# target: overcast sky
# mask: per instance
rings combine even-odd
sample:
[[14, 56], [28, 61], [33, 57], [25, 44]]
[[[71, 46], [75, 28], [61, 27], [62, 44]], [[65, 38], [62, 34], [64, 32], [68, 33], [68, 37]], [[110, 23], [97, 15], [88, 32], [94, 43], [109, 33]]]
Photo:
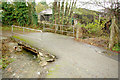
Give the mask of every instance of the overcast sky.
[[[101, 11], [103, 9], [105, 8], [95, 5], [91, 4], [84, 5], [80, 3], [82, 2], [90, 2], [98, 1], [102, 2], [107, 1], [117, 1], [115, 0], [76, 0], [78, 1], [76, 5], [76, 7], [78, 7], [85, 8], [90, 10]], [[46, 1], [47, 4], [49, 4], [55, 0], [36, 0], [34, 1], [37, 3], [43, 1], [45, 2]], [[108, 4], [106, 4], [102, 6], [108, 7], [111, 5]], [[118, 0], [119, 1], [120, 3], [120, 0]], [[27, 0], [29, 1], [31, 0]], [[8, 1], [9, 1], [10, 0], [8, 0]], [[13, 0], [11, 0], [11, 1], [12, 1]], [[60, 0], [58, 0], [58, 1], [59, 1]], [[62, 1], [63, 0], [61, 0], [61, 1]], [[68, 0], [69, 1], [71, 0]], [[72, 1], [73, 1], [74, 0], [72, 0]], [[65, 0], [65, 1], [66, 1], [66, 0]], [[80, 1], [81, 1], [81, 2], [80, 2]]]
[[[88, 4], [90, 5], [81, 5], [79, 1], [80, 1], [84, 2], [82, 1], [87, 2], [92, 0], [78, 0], [77, 5], [76, 3], [77, 7], [79, 7], [84, 8], [92, 10], [100, 11], [100, 10], [104, 8], [92, 5]], [[54, 1], [55, 0], [35, 0], [36, 4], [37, 3], [41, 1], [46, 1], [47, 3], [48, 4]], [[101, 0], [99, 0], [99, 1], [100, 1]], [[103, 1], [104, 0], [102, 0], [102, 1]]]

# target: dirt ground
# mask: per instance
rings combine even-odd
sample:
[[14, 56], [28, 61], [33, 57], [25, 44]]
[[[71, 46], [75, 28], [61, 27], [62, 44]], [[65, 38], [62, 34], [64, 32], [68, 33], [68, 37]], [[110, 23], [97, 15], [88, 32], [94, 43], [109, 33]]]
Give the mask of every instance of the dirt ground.
[[25, 51], [21, 52], [13, 53], [11, 53], [9, 58], [13, 58], [15, 60], [7, 66], [2, 72], [2, 77], [5, 78], [41, 78], [45, 77], [45, 74], [46, 76], [48, 69], [47, 71], [47, 67], [41, 67], [41, 65], [40, 65], [38, 60], [37, 62], [35, 55], [32, 55], [32, 54]]
[[[21, 52], [14, 52], [14, 51], [12, 52], [8, 50], [8, 44], [11, 43], [17, 43], [15, 42], [14, 41], [10, 39], [11, 34], [10, 31], [3, 31], [1, 37], [3, 43], [3, 40], [6, 42], [2, 45], [1, 46], [2, 50], [4, 45], [5, 45], [5, 49], [4, 47], [5, 50], [2, 51], [2, 55], [3, 55], [7, 56], [5, 58], [8, 60], [12, 60], [10, 59], [14, 60], [13, 62], [9, 63], [9, 64], [6, 68], [2, 70], [2, 78], [45, 78], [45, 77], [48, 72], [49, 62], [46, 66], [42, 67], [40, 64], [40, 61], [36, 58], [37, 56], [32, 54], [31, 52], [28, 52], [24, 50]], [[1, 66], [0, 68], [2, 68]]]

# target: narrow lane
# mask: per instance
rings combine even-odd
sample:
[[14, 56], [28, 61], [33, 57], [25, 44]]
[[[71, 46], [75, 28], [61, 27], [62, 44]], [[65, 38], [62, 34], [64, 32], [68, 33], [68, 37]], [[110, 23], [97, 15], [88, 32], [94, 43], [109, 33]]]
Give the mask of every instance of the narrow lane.
[[[117, 78], [118, 76], [118, 61], [100, 54], [98, 53], [100, 51], [102, 51], [98, 48], [97, 50], [100, 50], [97, 52], [96, 50], [95, 47], [92, 47], [88, 46], [85, 44], [84, 43], [75, 41], [73, 38], [67, 36], [51, 33], [43, 33], [41, 37], [41, 33], [30, 33], [25, 35], [33, 37], [33, 39], [25, 37], [24, 38], [32, 42], [29, 44], [31, 44], [38, 48], [42, 48], [57, 56], [58, 59], [53, 64], [51, 67], [47, 76], [49, 78]], [[38, 40], [38, 39], [42, 39], [43, 40]]]

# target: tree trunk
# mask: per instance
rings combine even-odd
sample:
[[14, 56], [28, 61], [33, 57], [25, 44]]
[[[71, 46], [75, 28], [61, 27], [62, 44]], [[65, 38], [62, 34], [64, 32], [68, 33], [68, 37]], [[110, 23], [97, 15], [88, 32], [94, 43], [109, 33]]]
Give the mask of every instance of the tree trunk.
[[65, 15], [64, 24], [66, 24], [67, 26], [68, 16], [69, 18], [68, 13], [68, 1], [67, 3], [68, 0], [66, 2], [65, 13], [64, 17]]
[[[71, 0], [70, 1], [70, 3], [68, 8], [68, 12], [67, 16], [70, 17], [70, 10], [71, 4]], [[67, 20], [67, 26], [69, 24], [69, 20]]]
[[[61, 8], [61, 19], [60, 23], [63, 25], [65, 24], [63, 24], [64, 14], [64, 0], [63, 0]], [[61, 33], [63, 34], [62, 28], [64, 27], [62, 26], [60, 28]]]
[[70, 14], [70, 10], [71, 4], [71, 0], [70, 1], [70, 2], [68, 10], [68, 16]]
[[69, 21], [69, 24], [73, 25], [70, 23], [72, 22], [73, 12], [74, 7], [75, 8], [77, 0], [74, 2], [74, 0], [73, 1], [70, 13], [70, 20], [72, 21]]
[[64, 14], [64, 0], [63, 0], [61, 8], [61, 15], [62, 13], [61, 20], [62, 18], [61, 23], [63, 26], [63, 22]]
[[70, 12], [70, 16], [71, 16], [73, 11], [71, 10], [73, 10], [74, 0], [73, 0]]
[[[54, 4], [55, 8], [55, 24], [58, 24], [57, 23], [57, 1], [55, 0], [55, 6]], [[58, 29], [56, 28], [59, 28], [55, 25], [55, 33], [56, 33]]]
[[68, 2], [66, 1], [65, 13], [65, 18], [68, 13]]
[[120, 42], [120, 26], [118, 17], [116, 17], [116, 23], [115, 28], [117, 39], [117, 44], [119, 44]]
[[116, 26], [115, 21], [115, 15], [112, 20], [111, 30], [110, 34], [109, 45], [109, 49], [113, 48], [113, 47], [115, 43], [115, 24]]
[[120, 12], [119, 9], [117, 13], [118, 13], [116, 16], [116, 23], [118, 30], [117, 28], [118, 32], [118, 43], [120, 43]]
[[27, 2], [28, 4], [29, 16], [30, 24], [32, 24], [32, 14], [31, 11], [32, 13], [31, 8], [31, 3], [29, 2]]
[[[53, 5], [53, 24], [56, 24], [57, 21], [57, 2], [58, 1], [54, 0]], [[56, 34], [57, 29], [56, 25], [54, 26], [55, 32]]]
[[53, 4], [54, 12], [54, 16], [55, 20], [54, 18], [55, 22], [53, 23], [57, 24], [56, 23], [57, 18], [56, 20], [57, 17], [57, 2], [58, 1], [54, 0], [54, 6]]
[[58, 24], [60, 24], [60, 0], [58, 3]]

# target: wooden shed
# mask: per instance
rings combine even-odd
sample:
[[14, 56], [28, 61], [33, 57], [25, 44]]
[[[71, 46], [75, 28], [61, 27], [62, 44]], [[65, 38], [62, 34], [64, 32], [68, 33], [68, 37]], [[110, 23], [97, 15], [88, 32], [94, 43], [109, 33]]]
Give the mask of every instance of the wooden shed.
[[43, 11], [42, 11], [38, 14], [39, 16], [39, 20], [42, 21], [50, 21], [50, 19], [52, 16], [52, 9], [47, 9]]

